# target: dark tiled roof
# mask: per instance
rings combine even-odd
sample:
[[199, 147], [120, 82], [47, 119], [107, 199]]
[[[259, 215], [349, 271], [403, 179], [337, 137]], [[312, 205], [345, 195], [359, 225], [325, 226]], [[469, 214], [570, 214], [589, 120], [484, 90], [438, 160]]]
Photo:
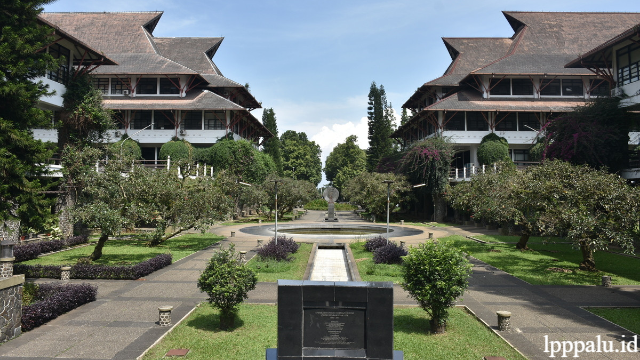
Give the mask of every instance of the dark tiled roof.
[[[625, 41], [633, 38], [634, 36], [640, 38], [640, 22], [632, 27], [592, 49], [574, 59], [564, 66], [569, 68], [576, 67], [583, 67], [583, 62], [601, 67], [607, 68], [611, 67], [611, 62], [610, 64], [611, 57], [607, 55], [612, 51], [612, 47]], [[605, 65], [601, 54], [606, 54], [605, 58], [609, 60]]]
[[97, 74], [158, 74], [177, 75], [181, 74], [188, 75], [190, 74], [195, 75], [197, 72], [171, 60], [156, 54], [144, 53], [129, 53], [125, 54], [119, 53], [110, 56], [118, 62], [119, 66], [103, 66], [98, 68], [95, 72]]
[[483, 99], [480, 93], [474, 90], [465, 90], [456, 93], [424, 109], [423, 111], [436, 111], [440, 110], [455, 111], [491, 111], [510, 112], [514, 111], [523, 112], [563, 112], [572, 111], [574, 107], [585, 104], [585, 99], [537, 99], [525, 100], [521, 99], [515, 100], [505, 98], [499, 99]]
[[84, 42], [108, 54], [123, 53], [156, 53], [146, 34], [152, 31], [163, 12], [105, 12], [103, 13], [41, 13], [42, 18], [64, 29], [69, 33]]
[[225, 77], [219, 75], [209, 74], [203, 74], [201, 75], [209, 84], [208, 88], [209, 87], [240, 87], [244, 88], [244, 86], [236, 82]]
[[245, 110], [244, 108], [214, 93], [207, 90], [200, 91], [202, 92], [193, 91], [183, 98], [175, 96], [171, 97], [165, 96], [138, 96], [134, 97], [114, 96], [104, 98], [104, 103], [105, 107], [113, 110]]
[[511, 53], [498, 61], [472, 72], [476, 74], [538, 74], [542, 72], [535, 70], [539, 66], [544, 66], [547, 73], [575, 75], [576, 71], [564, 68], [564, 64], [625, 30], [640, 21], [640, 13], [601, 13], [567, 12], [503, 12], [506, 18], [517, 32], [516, 37], [517, 45]]
[[180, 37], [178, 38], [155, 38], [153, 39], [160, 54], [165, 57], [175, 61], [202, 74], [212, 74], [219, 75], [215, 66], [211, 60], [224, 38], [200, 38]]

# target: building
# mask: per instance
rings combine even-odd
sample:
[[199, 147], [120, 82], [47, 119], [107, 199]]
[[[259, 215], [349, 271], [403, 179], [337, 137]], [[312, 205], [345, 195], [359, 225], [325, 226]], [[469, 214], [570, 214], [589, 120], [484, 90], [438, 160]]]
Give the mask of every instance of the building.
[[565, 67], [567, 63], [640, 22], [640, 13], [505, 12], [504, 15], [515, 33], [509, 38], [442, 38], [452, 60], [444, 75], [421, 86], [402, 106], [411, 110], [413, 117], [391, 135], [405, 146], [438, 133], [452, 138], [460, 151], [453, 166], [466, 171], [467, 177], [478, 165], [477, 150], [482, 138], [492, 132], [507, 139], [511, 158], [516, 162], [529, 161], [529, 150], [547, 120], [564, 114], [594, 97], [610, 95], [610, 79], [602, 74], [579, 66]]
[[[251, 114], [251, 110], [262, 107], [244, 86], [224, 77], [212, 60], [224, 38], [154, 37], [153, 32], [163, 13], [159, 12], [103, 12], [99, 13], [44, 13], [40, 15], [44, 21], [64, 31], [103, 53], [115, 62], [92, 69], [95, 85], [104, 94], [104, 106], [115, 111], [118, 129], [111, 132], [111, 137], [116, 142], [124, 132], [139, 142], [145, 159], [157, 160], [160, 147], [176, 136], [198, 146], [210, 146], [222, 137], [231, 136], [235, 139], [246, 139], [257, 145], [273, 135]], [[33, 136], [45, 141], [57, 142], [57, 131], [36, 129]]]

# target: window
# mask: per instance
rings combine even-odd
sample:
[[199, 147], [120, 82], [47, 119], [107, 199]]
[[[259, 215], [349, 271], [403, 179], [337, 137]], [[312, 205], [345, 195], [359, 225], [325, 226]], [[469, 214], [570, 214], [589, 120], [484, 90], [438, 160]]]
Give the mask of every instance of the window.
[[107, 78], [94, 78], [93, 81], [94, 87], [98, 90], [104, 95], [108, 95], [109, 93], [109, 79]]
[[183, 124], [183, 128], [187, 130], [201, 130], [202, 128], [202, 111], [188, 111], [184, 117]]
[[114, 111], [112, 118], [113, 118], [116, 130], [117, 129], [125, 129], [126, 119], [125, 117], [126, 115], [124, 111]]
[[127, 78], [125, 79], [111, 78], [111, 95], [118, 94], [122, 95], [124, 90], [129, 90], [129, 86], [128, 85], [130, 81], [131, 80]]
[[170, 78], [172, 79], [165, 78], [161, 78], [160, 81], [160, 94], [178, 94], [180, 93], [179, 88], [175, 85], [179, 85], [179, 79], [177, 78]]
[[512, 152], [512, 157], [514, 162], [521, 161], [529, 161], [529, 150], [523, 149], [513, 149]]
[[617, 59], [617, 80], [619, 84], [623, 85], [640, 80], [640, 44], [631, 44], [616, 51]]
[[154, 112], [154, 129], [166, 130], [175, 129], [174, 120], [175, 122], [174, 114], [171, 110], [160, 110]]
[[455, 131], [465, 131], [465, 116], [463, 112], [458, 112], [453, 114], [449, 113], [449, 114], [445, 113], [443, 116], [445, 117], [445, 121], [444, 130]]
[[540, 129], [540, 123], [535, 113], [518, 113], [518, 131], [525, 131], [536, 131]]
[[582, 79], [562, 79], [562, 96], [583, 96], [584, 89], [584, 85]]
[[490, 81], [490, 95], [511, 95], [510, 84], [510, 79], [500, 79], [492, 78]]
[[141, 78], [143, 79], [139, 79], [136, 89], [137, 94], [157, 94], [158, 90], [157, 89], [157, 78]]
[[467, 131], [488, 131], [488, 125], [482, 113], [478, 112], [466, 112], [467, 127]]
[[142, 129], [151, 124], [152, 115], [152, 111], [148, 110], [138, 110], [140, 111], [136, 111], [133, 115], [133, 123], [131, 128], [134, 129]]
[[516, 113], [502, 114], [498, 113], [495, 120], [497, 123], [494, 130], [501, 131], [517, 131], [517, 117]]
[[49, 54], [55, 59], [60, 59], [61, 64], [59, 68], [55, 71], [49, 71], [47, 77], [52, 80], [59, 83], [65, 84], [68, 82], [70, 69], [69, 63], [70, 59], [70, 50], [61, 45], [56, 43], [50, 46], [48, 50]]
[[560, 96], [561, 94], [561, 80], [557, 79], [553, 80], [545, 79], [543, 79], [541, 85], [541, 89], [540, 94], [544, 96]]
[[225, 130], [226, 128], [225, 123], [226, 125], [226, 115], [224, 111], [216, 111], [205, 111], [204, 116], [204, 130]]
[[532, 96], [533, 94], [533, 88], [532, 81], [529, 79], [512, 79], [512, 95], [527, 95]]
[[141, 147], [141, 155], [144, 160], [156, 160], [156, 148], [154, 147]]
[[605, 80], [595, 79], [597, 80], [590, 80], [590, 86], [589, 84], [590, 94], [591, 96], [606, 97], [610, 95], [610, 89], [609, 82]]

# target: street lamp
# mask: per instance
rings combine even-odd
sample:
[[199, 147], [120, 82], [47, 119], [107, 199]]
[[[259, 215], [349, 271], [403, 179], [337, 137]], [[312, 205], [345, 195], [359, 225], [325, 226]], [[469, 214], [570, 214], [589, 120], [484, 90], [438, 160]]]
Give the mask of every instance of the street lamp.
[[278, 227], [277, 229], [278, 223], [278, 183], [283, 181], [279, 180], [271, 180], [271, 182], [274, 182], [275, 186], [275, 243], [277, 246], [278, 238]]
[[389, 217], [390, 199], [390, 187], [393, 182], [394, 184], [394, 181], [392, 180], [385, 180], [382, 182], [387, 184], [387, 229], [387, 245], [389, 242]]

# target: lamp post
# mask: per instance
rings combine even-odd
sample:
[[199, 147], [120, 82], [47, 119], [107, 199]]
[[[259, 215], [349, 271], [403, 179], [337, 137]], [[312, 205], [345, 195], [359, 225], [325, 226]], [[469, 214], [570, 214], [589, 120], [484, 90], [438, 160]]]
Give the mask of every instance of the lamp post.
[[392, 180], [385, 180], [382, 182], [387, 184], [387, 226], [386, 230], [387, 236], [387, 245], [389, 242], [389, 223], [390, 203], [390, 185], [395, 182]]
[[272, 180], [270, 181], [274, 182], [275, 188], [275, 243], [277, 246], [278, 238], [278, 183], [282, 181], [278, 180]]

